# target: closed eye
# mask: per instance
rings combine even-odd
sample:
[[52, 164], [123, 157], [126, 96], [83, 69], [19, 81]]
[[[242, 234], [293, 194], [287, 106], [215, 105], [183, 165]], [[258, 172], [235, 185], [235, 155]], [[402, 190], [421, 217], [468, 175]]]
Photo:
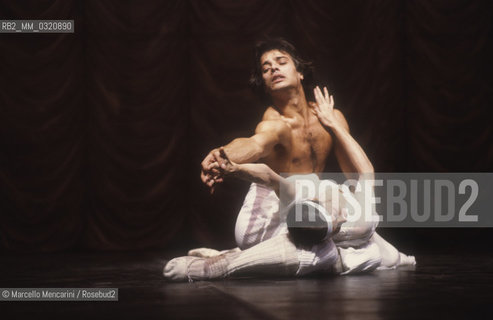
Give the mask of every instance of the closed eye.
[[275, 60], [277, 60], [279, 64], [284, 64], [288, 62], [286, 61], [288, 61], [286, 57], [279, 57]]

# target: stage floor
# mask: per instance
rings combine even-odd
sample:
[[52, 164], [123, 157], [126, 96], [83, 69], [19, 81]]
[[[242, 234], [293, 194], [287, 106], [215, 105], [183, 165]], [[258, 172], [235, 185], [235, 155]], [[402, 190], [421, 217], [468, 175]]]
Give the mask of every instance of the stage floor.
[[161, 274], [164, 261], [173, 255], [156, 252], [138, 253], [79, 253], [23, 255], [0, 255], [0, 287], [40, 287], [110, 287], [119, 288], [119, 302], [0, 302], [0, 312], [4, 320], [6, 315], [21, 319], [45, 317], [65, 318], [162, 319], [341, 319], [412, 319], [423, 318], [436, 319], [493, 318], [493, 254], [431, 254], [416, 255], [418, 265], [414, 268], [380, 271], [364, 275], [298, 279], [243, 279], [208, 282], [180, 283], [167, 283]]

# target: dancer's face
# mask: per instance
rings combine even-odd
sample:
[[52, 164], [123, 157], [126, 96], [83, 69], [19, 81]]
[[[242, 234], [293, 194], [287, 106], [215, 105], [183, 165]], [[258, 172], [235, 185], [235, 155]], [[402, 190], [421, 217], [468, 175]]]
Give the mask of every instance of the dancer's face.
[[271, 93], [288, 88], [294, 88], [301, 85], [301, 80], [303, 79], [303, 75], [295, 69], [296, 67], [294, 62], [290, 55], [282, 51], [276, 50], [272, 50], [264, 53], [261, 57], [262, 74], [266, 92]]

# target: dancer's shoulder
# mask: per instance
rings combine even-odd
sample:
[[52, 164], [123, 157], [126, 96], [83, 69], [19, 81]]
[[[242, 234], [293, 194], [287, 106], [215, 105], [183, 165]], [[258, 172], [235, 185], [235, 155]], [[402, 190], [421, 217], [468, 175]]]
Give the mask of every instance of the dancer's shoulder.
[[263, 116], [262, 121], [275, 120], [282, 120], [281, 115], [274, 107], [270, 106], [265, 109]]

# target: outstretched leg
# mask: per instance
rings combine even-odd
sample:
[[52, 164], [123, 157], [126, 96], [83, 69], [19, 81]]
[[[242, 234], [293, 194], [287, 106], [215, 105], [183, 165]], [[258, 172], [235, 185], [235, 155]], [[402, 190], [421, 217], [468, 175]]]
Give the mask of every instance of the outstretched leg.
[[223, 254], [209, 258], [191, 257], [189, 256], [176, 258], [168, 262], [164, 268], [164, 276], [168, 279], [174, 281], [199, 280], [206, 280], [217, 279], [231, 276], [270, 275], [281, 276], [296, 275], [299, 267], [299, 263], [296, 246], [290, 240], [287, 234], [283, 234], [262, 242], [248, 249], [241, 251], [229, 251]]
[[237, 247], [232, 249], [219, 251], [214, 249], [208, 248], [200, 248], [192, 249], [188, 251], [188, 256], [191, 256], [204, 258], [208, 258], [220, 255], [226, 253], [240, 252], [240, 248]]

